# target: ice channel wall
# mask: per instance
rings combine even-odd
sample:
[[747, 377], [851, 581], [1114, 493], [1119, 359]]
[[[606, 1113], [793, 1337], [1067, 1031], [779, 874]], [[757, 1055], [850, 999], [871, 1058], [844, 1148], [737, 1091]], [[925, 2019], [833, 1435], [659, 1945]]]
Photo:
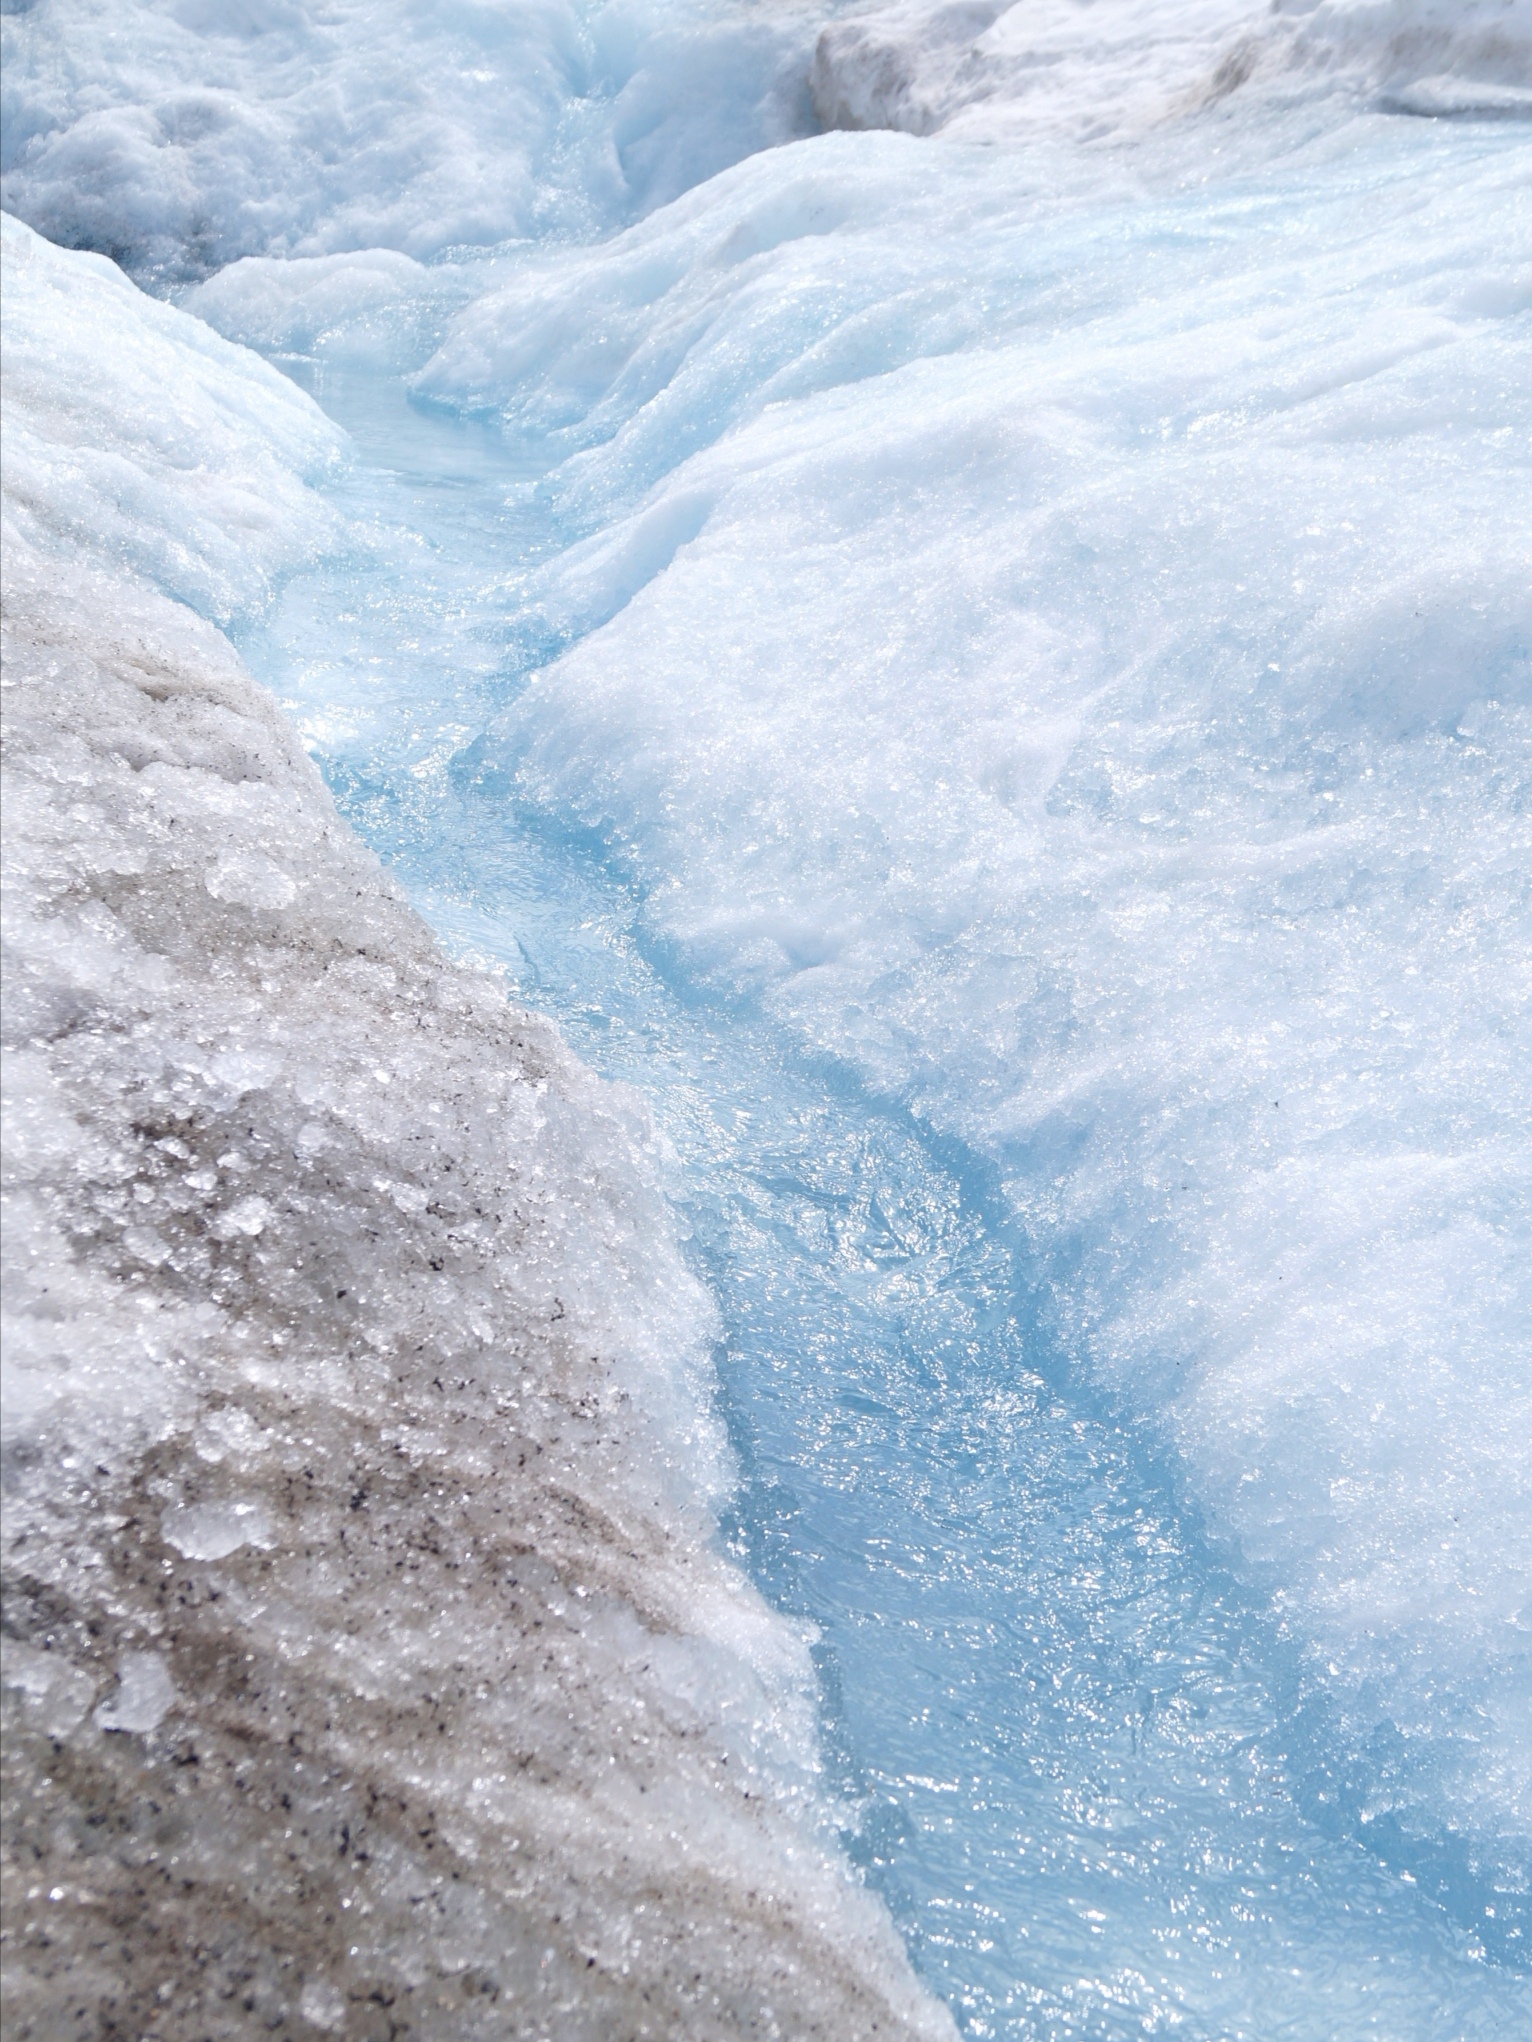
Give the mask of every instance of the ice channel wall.
[[947, 2018], [918, 1992], [890, 1923], [838, 1860], [819, 1793], [808, 1650], [716, 1548], [711, 1507], [730, 1471], [707, 1401], [710, 1316], [647, 1172], [643, 1115], [484, 979], [454, 968], [343, 823], [287, 724], [214, 626], [153, 583], [230, 618], [333, 531], [304, 480], [344, 454], [334, 427], [275, 371], [135, 289], [103, 258], [65, 253], [5, 221], [5, 1810], [6, 2030], [19, 2040], [79, 2026], [166, 2038], [269, 2033], [621, 2036], [949, 2035]]

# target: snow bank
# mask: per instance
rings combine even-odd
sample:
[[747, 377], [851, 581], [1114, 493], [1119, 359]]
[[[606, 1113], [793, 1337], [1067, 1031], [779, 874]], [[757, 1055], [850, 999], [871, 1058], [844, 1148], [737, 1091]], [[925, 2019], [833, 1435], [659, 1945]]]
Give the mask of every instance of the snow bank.
[[125, 20], [111, 0], [41, 0], [4, 18], [4, 205], [58, 242], [111, 254], [133, 272], [193, 278], [247, 254], [313, 255], [381, 246], [424, 258], [456, 245], [482, 246], [549, 230], [585, 233], [658, 203], [741, 156], [805, 129], [810, 16], [791, 6], [642, 5], [642, 0], [491, 0], [479, 7], [410, 0], [244, 0], [238, 5], [149, 0]]
[[163, 565], [221, 615], [248, 607], [282, 552], [327, 530], [300, 477], [337, 442], [307, 400], [195, 323], [7, 224], [5, 684], [5, 1601], [7, 2020], [22, 2032], [80, 2004], [168, 2038], [258, 2021], [361, 2033], [375, 2008], [432, 2036], [666, 2034], [950, 2034], [916, 1989], [891, 1928], [822, 1839], [807, 1647], [715, 1549], [711, 1506], [730, 1470], [706, 1397], [710, 1317], [647, 1173], [643, 1116], [484, 980], [451, 968], [335, 812], [297, 740], [214, 627], [148, 585]]
[[540, 582], [545, 635], [570, 646], [502, 723], [498, 756], [522, 798], [602, 832], [639, 878], [655, 937], [974, 1151], [999, 1173], [1063, 1350], [1176, 1448], [1198, 1505], [1271, 1599], [1371, 1783], [1364, 1817], [1425, 1837], [1464, 1835], [1514, 1882], [1532, 1830], [1527, 1585], [1532, 1572], [1532, 1387], [1527, 1374], [1532, 729], [1525, 160], [1506, 132], [1378, 123], [1352, 152], [1282, 184], [1080, 211], [1038, 205], [1027, 163], [889, 138], [827, 137], [741, 167], [526, 294], [466, 311], [420, 383], [434, 398], [486, 405], [569, 450], [546, 489], [577, 542]]
[[893, 128], [923, 136], [943, 130], [968, 138], [1103, 140], [1135, 138], [1171, 119], [1255, 98], [1291, 102], [1338, 94], [1356, 104], [1424, 114], [1532, 113], [1532, 7], [1524, 0], [1201, 0], [966, 0], [932, 7], [927, 0], [897, 0], [897, 4], [849, 13], [824, 28], [816, 45], [812, 84], [815, 110], [826, 127]]
[[343, 435], [278, 371], [169, 308], [146, 299], [113, 264], [99, 257], [69, 258], [8, 216], [0, 221], [7, 281], [2, 360], [8, 406], [5, 460], [6, 512], [21, 537], [46, 548], [89, 552], [146, 578], [206, 614], [225, 622], [260, 605], [275, 583], [335, 536], [335, 518], [308, 485], [343, 457]]

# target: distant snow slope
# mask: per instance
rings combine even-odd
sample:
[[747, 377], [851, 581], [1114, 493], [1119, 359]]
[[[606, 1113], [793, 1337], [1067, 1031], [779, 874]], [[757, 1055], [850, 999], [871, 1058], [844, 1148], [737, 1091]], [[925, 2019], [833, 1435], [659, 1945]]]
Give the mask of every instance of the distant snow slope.
[[6, 220], [4, 939], [5, 1898], [7, 2032], [54, 2035], [64, 2006], [166, 2038], [309, 2029], [365, 2033], [376, 2008], [426, 2035], [754, 2035], [764, 2010], [794, 2036], [950, 2035], [947, 2018], [919, 1996], [891, 1927], [818, 1835], [812, 1677], [804, 1643], [715, 1551], [710, 1507], [729, 1471], [707, 1404], [708, 1312], [646, 1173], [643, 1117], [485, 981], [445, 965], [426, 931], [343, 824], [291, 731], [216, 629], [139, 578], [158, 577], [229, 616], [330, 531], [301, 474], [337, 454], [338, 435], [294, 388], [187, 317], [146, 300], [99, 258], [63, 254]]
[[895, 0], [895, 4], [849, 11], [824, 29], [816, 46], [812, 86], [816, 112], [827, 127], [900, 129], [920, 136], [944, 130], [968, 139], [1065, 137], [1078, 141], [1125, 140], [1241, 93], [1280, 102], [1338, 95], [1360, 106], [1383, 104], [1423, 114], [1532, 114], [1532, 4], [1525, 0], [1188, 0]]
[[1034, 0], [910, 0], [845, 10], [789, 0], [494, 0], [469, 8], [441, 0], [238, 0], [143, 0], [126, 15], [109, 0], [38, 0], [4, 17], [0, 193], [7, 208], [62, 244], [107, 252], [134, 273], [184, 283], [246, 255], [309, 256], [382, 248], [422, 258], [539, 235], [586, 237], [632, 220], [746, 156], [822, 126], [950, 133], [970, 140], [1130, 141], [1224, 102], [1302, 105], [1321, 99], [1434, 114], [1532, 111], [1532, 0]]
[[423, 257], [458, 244], [483, 246], [545, 230], [582, 232], [655, 205], [740, 156], [802, 131], [810, 119], [807, 74], [813, 32], [806, 9], [741, 0], [723, 11], [697, 0], [655, 6], [640, 0], [489, 0], [467, 8], [444, 0], [236, 0], [143, 0], [126, 13], [111, 0], [41, 0], [5, 17], [3, 205], [57, 241], [110, 253], [131, 270], [178, 278], [202, 274], [245, 254], [314, 254], [379, 246]]

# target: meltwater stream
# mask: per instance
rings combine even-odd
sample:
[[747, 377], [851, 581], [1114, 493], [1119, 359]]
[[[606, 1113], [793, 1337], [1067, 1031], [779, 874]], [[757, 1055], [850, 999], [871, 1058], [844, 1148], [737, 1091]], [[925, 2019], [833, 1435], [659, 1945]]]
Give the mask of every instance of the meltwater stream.
[[[718, 1390], [742, 1474], [726, 1536], [769, 1598], [816, 1633], [828, 1801], [928, 1983], [976, 2037], [1512, 2038], [1532, 2033], [1532, 1149], [1532, 0], [850, 0], [343, 0], [322, 7], [43, 0], [6, 11], [4, 206], [80, 258], [13, 231], [6, 493], [46, 556], [48, 606], [82, 609], [81, 547], [230, 627], [321, 763], [343, 809], [455, 948], [557, 1019], [580, 1054], [648, 1099], [691, 1254], [719, 1304]], [[353, 437], [344, 472], [323, 421], [199, 327], [141, 303], [100, 252], [309, 389]], [[56, 749], [33, 775], [57, 855], [27, 881], [74, 869]], [[52, 919], [30, 931], [44, 983], [64, 972]], [[76, 1210], [67, 1146], [37, 1180]], [[261, 613], [274, 576], [340, 533]]]
[[1053, 1348], [1029, 1305], [1029, 1269], [995, 1185], [974, 1158], [868, 1091], [840, 1064], [807, 1058], [754, 1002], [720, 996], [646, 930], [638, 888], [597, 840], [521, 806], [482, 737], [550, 647], [531, 643], [507, 589], [555, 543], [538, 480], [540, 445], [407, 403], [398, 359], [320, 350], [277, 357], [353, 435], [357, 460], [333, 490], [356, 535], [352, 550], [291, 583], [242, 651], [297, 719], [347, 814], [459, 954], [500, 967], [512, 992], [556, 1017], [580, 1056], [643, 1093], [669, 1151], [669, 1188], [722, 1313], [721, 1395], [744, 1475], [727, 1536], [771, 1601], [817, 1628], [829, 1774], [849, 1849], [887, 1899], [923, 1977], [972, 2036], [1485, 2037], [1532, 2031], [1532, 1999], [1472, 1865], [1448, 1837], [1431, 1849], [1366, 1818], [1369, 1787], [1292, 1652], [1222, 1566], [1164, 1463]]

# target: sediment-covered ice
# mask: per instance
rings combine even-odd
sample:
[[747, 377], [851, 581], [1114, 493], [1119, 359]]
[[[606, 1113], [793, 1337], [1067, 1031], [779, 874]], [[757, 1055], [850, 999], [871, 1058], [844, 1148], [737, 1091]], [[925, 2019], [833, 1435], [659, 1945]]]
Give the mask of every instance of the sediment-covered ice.
[[302, 475], [337, 454], [337, 434], [289, 384], [84, 256], [63, 254], [7, 222], [5, 706], [5, 1877], [7, 2032], [54, 2036], [62, 2019], [167, 2037], [288, 2033], [611, 2036], [949, 2034], [947, 2019], [918, 1994], [888, 1920], [849, 1876], [822, 1829], [807, 1646], [715, 1549], [712, 1507], [730, 1473], [706, 1389], [710, 1315], [649, 1176], [644, 1118], [487, 981], [453, 969], [337, 814], [294, 734], [213, 625], [151, 586], [158, 579], [223, 617], [249, 612], [274, 573], [333, 528]]
[[466, 309], [418, 383], [424, 395], [501, 412], [568, 455], [546, 484], [551, 514], [580, 538], [530, 585], [546, 643], [572, 642], [501, 723], [499, 757], [523, 798], [602, 832], [645, 889], [654, 936], [985, 1158], [1002, 1183], [1063, 1348], [1177, 1451], [1197, 1505], [1271, 1599], [1375, 1785], [1367, 1813], [1418, 1835], [1464, 1834], [1515, 1889], [1531, 1832], [1529, 1214], [1532, 686], [1526, 155], [1507, 128], [1453, 129], [1377, 116], [1278, 182], [1066, 212], [1039, 202], [1029, 160], [894, 137], [829, 137], [744, 165], [564, 270]]
[[132, 271], [175, 278], [201, 275], [245, 254], [304, 255], [383, 247], [422, 257], [456, 246], [486, 246], [548, 230], [582, 234], [664, 200], [743, 155], [805, 130], [810, 121], [807, 72], [813, 29], [805, 8], [750, 4], [645, 6], [641, 0], [494, 0], [472, 7], [404, 0], [191, 5], [153, 0], [125, 16], [107, 0], [44, 0], [5, 16], [3, 204], [57, 241], [110, 254]]

